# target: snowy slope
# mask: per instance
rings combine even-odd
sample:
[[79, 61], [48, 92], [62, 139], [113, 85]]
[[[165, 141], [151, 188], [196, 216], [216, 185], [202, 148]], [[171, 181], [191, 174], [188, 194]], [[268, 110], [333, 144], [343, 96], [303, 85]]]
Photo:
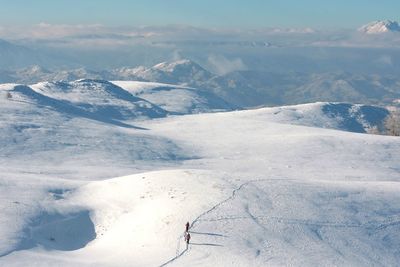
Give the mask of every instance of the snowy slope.
[[200, 166], [229, 172], [239, 188], [232, 199], [204, 217], [192, 232], [206, 232], [215, 234], [210, 236], [196, 236], [196, 244], [214, 244], [219, 246], [193, 245], [189, 253], [176, 261], [176, 266], [228, 266], [233, 264], [239, 266], [285, 266], [290, 265], [299, 266], [336, 265], [355, 266], [394, 265], [398, 262], [399, 228], [399, 155], [400, 141], [396, 138], [354, 134], [271, 122], [270, 115], [262, 110], [254, 110], [209, 116], [199, 115], [196, 119], [189, 117], [168, 120], [159, 124], [145, 125], [163, 136], [174, 137], [184, 144], [191, 143], [186, 149], [196, 149], [201, 159], [187, 162], [187, 166]]
[[32, 86], [35, 91], [49, 97], [65, 102], [67, 101], [77, 107], [83, 110], [97, 115], [101, 117], [106, 117], [122, 120], [131, 119], [141, 117], [150, 118], [166, 116], [166, 112], [160, 108], [147, 101], [134, 96], [121, 88], [107, 81], [99, 80], [78, 80], [73, 82], [46, 82], [37, 84]]
[[[154, 86], [147, 84], [131, 84], [130, 93], [108, 82], [78, 81], [74, 83], [50, 83], [28, 86], [9, 84], [0, 86], [0, 207], [3, 215], [0, 219], [0, 266], [289, 266], [395, 266], [399, 262], [400, 166], [400, 139], [393, 137], [353, 133], [334, 129], [361, 131], [379, 121], [386, 111], [363, 106], [335, 103], [324, 103], [219, 113], [200, 114], [144, 120], [131, 119], [121, 120], [85, 116], [100, 106], [109, 104], [122, 109], [141, 100], [132, 94], [137, 89], [152, 94]], [[191, 243], [187, 250], [182, 239], [185, 221], [191, 221]]]
[[[148, 168], [148, 161], [153, 166], [160, 162], [160, 166], [167, 166], [169, 161], [176, 163], [182, 160], [180, 150], [176, 145], [169, 140], [157, 137], [145, 135], [146, 131], [138, 128], [135, 121], [122, 121], [115, 119], [113, 112], [107, 116], [102, 116], [97, 108], [109, 105], [118, 111], [128, 110], [132, 114], [153, 114], [161, 108], [156, 107], [153, 111], [147, 107], [148, 102], [132, 96], [127, 100], [109, 97], [103, 105], [102, 94], [109, 95], [101, 86], [98, 91], [93, 91], [91, 101], [80, 99], [85, 92], [77, 89], [64, 88], [67, 92], [60, 91], [60, 87], [49, 87], [48, 97], [27, 86], [11, 84], [0, 85], [0, 156], [0, 168], [2, 172], [13, 172], [40, 173], [48, 175], [55, 175], [67, 173], [69, 177], [91, 179], [118, 174], [137, 172], [138, 168], [142, 170]], [[114, 104], [121, 103], [121, 107]], [[11, 98], [6, 97], [9, 93]], [[141, 107], [142, 102], [145, 106]]]
[[[76, 189], [68, 190], [49, 189], [41, 194], [45, 199], [41, 204], [43, 210], [39, 211], [34, 218], [25, 218], [25, 224], [21, 234], [12, 236], [16, 241], [12, 246], [17, 252], [7, 256], [12, 261], [16, 260], [16, 265], [30, 264], [40, 259], [40, 266], [50, 266], [54, 263], [58, 266], [68, 266], [73, 265], [86, 266], [89, 258], [95, 256], [90, 264], [97, 264], [101, 266], [156, 266], [174, 257], [177, 249], [184, 249], [185, 245], [180, 238], [182, 227], [188, 219], [195, 220], [198, 215], [211, 209], [214, 201], [222, 201], [230, 191], [231, 185], [223, 178], [209, 172], [190, 170], [172, 171], [155, 172], [112, 179], [106, 181], [92, 182]], [[34, 254], [24, 255], [25, 249], [31, 249]], [[203, 192], [208, 192], [208, 197], [204, 196]]]
[[213, 93], [209, 91], [201, 89], [185, 87], [167, 84], [146, 82], [130, 81], [113, 81], [111, 82], [135, 95], [151, 102], [172, 113], [179, 114], [184, 114], [201, 113], [222, 110], [228, 111], [237, 108], [233, 105], [228, 103]]
[[326, 128], [363, 133], [367, 132], [373, 127], [383, 128], [382, 123], [389, 113], [387, 109], [375, 106], [351, 104], [347, 103], [332, 103], [318, 102], [320, 103], [315, 103], [299, 105], [276, 107], [272, 108], [260, 109], [259, 113], [262, 113], [272, 121], [283, 123], [287, 123], [322, 128]]

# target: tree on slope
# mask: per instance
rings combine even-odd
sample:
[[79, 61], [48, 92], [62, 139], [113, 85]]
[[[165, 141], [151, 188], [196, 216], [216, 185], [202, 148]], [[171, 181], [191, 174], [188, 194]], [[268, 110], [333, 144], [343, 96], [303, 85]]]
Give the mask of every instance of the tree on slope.
[[385, 130], [386, 130], [386, 134], [393, 136], [400, 136], [400, 111], [396, 109], [397, 110], [392, 110], [390, 114], [387, 117], [384, 122]]

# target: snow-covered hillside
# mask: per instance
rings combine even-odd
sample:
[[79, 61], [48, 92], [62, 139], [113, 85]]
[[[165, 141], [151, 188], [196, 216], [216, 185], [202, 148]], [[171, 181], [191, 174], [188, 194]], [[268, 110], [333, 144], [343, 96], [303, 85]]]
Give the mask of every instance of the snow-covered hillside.
[[108, 118], [124, 120], [143, 117], [148, 118], [162, 117], [166, 115], [166, 112], [155, 105], [147, 101], [134, 96], [125, 90], [107, 81], [99, 80], [78, 80], [73, 82], [55, 82], [51, 83], [47, 82], [37, 84], [32, 86], [35, 91], [58, 101], [68, 102], [82, 110], [89, 112], [103, 118]]
[[325, 103], [321, 102], [317, 103], [291, 106], [286, 106], [264, 109], [260, 109], [264, 116], [268, 114], [271, 120], [282, 123], [288, 123], [314, 127], [335, 129], [353, 132], [363, 133], [368, 132], [371, 128], [376, 127], [380, 129], [383, 127], [382, 123], [389, 113], [387, 109], [379, 107], [364, 105], [357, 105], [345, 103]]
[[[102, 177], [133, 172], [134, 168], [145, 169], [150, 160], [152, 167], [156, 161], [162, 166], [167, 166], [169, 161], [176, 163], [180, 161], [179, 147], [169, 140], [159, 137], [147, 136], [145, 131], [138, 131], [135, 135], [124, 130], [137, 128], [137, 120], [142, 120], [146, 117], [165, 116], [167, 112], [145, 100], [136, 97], [109, 82], [81, 81], [71, 83], [45, 83], [32, 86], [10, 84], [0, 85], [0, 115], [1, 149], [0, 166], [4, 172], [17, 172], [23, 161], [24, 173], [36, 172], [47, 173], [51, 175], [66, 172], [72, 176], [77, 175], [80, 179], [93, 178], [92, 171]], [[132, 118], [136, 115], [135, 121], [120, 120], [122, 118]], [[101, 165], [101, 172], [91, 167]], [[81, 168], [76, 169], [75, 165], [80, 166], [80, 162], [85, 162]], [[124, 171], [127, 167], [129, 172]]]
[[[208, 98], [194, 89], [177, 86], [135, 82], [115, 83], [91, 80], [79, 80], [74, 82], [42, 83], [30, 86], [12, 84], [0, 85], [0, 210], [0, 266], [289, 266], [395, 266], [400, 260], [400, 185], [400, 138], [349, 132], [362, 132], [382, 121], [388, 111], [375, 107], [337, 103], [321, 103], [249, 110], [164, 117], [170, 111], [189, 111], [187, 102], [200, 106]], [[191, 222], [191, 242], [187, 248], [182, 237], [186, 221]], [[181, 103], [174, 100], [172, 94], [185, 97]]]
[[148, 82], [128, 81], [111, 81], [115, 84], [128, 91], [134, 95], [145, 99], [174, 114], [182, 114], [201, 113], [220, 110], [229, 110], [236, 109], [236, 106], [225, 101], [210, 91], [208, 90], [185, 87], [174, 85]]

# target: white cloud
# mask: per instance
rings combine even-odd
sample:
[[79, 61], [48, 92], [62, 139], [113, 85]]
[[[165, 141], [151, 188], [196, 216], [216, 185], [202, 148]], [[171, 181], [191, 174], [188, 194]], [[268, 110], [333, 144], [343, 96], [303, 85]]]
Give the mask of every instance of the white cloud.
[[310, 28], [272, 28], [265, 31], [268, 33], [275, 33], [292, 34], [307, 34], [316, 33], [316, 31], [314, 29]]
[[132, 27], [109, 27], [99, 24], [76, 25], [62, 24], [49, 24], [44, 22], [35, 25], [24, 27], [19, 26], [9, 27], [0, 27], [0, 38], [17, 41], [29, 41], [51, 46], [91, 47], [95, 48], [99, 46], [109, 47], [113, 46], [116, 47], [126, 45], [130, 45], [136, 41], [156, 36], [159, 34], [153, 31], [149, 31], [144, 28]]
[[208, 62], [217, 74], [222, 75], [223, 75], [230, 72], [242, 70], [246, 70], [248, 68], [247, 67], [240, 58], [231, 59], [227, 59], [226, 57], [219, 55], [210, 55], [208, 58]]
[[[287, 46], [304, 46], [367, 47], [400, 47], [400, 34], [389, 34], [377, 36], [366, 36], [354, 30], [328, 31], [319, 31], [309, 28], [285, 28], [243, 29], [212, 29], [200, 28], [182, 25], [135, 27], [131, 26], [119, 27], [111, 27], [98, 24], [79, 24], [75, 25], [63, 24], [51, 24], [43, 22], [39, 24], [23, 27], [19, 26], [5, 27], [0, 27], [0, 38], [15, 41], [20, 41], [24, 44], [34, 43], [42, 45], [61, 47], [109, 48], [142, 44], [180, 50], [184, 46], [228, 46], [232, 47], [249, 46], [274, 46], [278, 47]], [[215, 65], [215, 69], [224, 72], [226, 67], [222, 68], [213, 55], [209, 61]], [[243, 68], [243, 62], [237, 60], [230, 63], [233, 69]]]
[[183, 59], [182, 55], [181, 57], [181, 52], [178, 50], [174, 50], [172, 54], [172, 61], [177, 61]]
[[6, 28], [4, 27], [0, 29], [0, 34], [3, 38], [20, 39], [53, 39], [62, 38], [74, 35], [84, 34], [91, 33], [99, 33], [104, 32], [104, 26], [96, 24], [92, 25], [77, 25], [55, 24], [49, 24], [44, 22], [35, 25], [22, 27], [20, 26], [8, 27]]

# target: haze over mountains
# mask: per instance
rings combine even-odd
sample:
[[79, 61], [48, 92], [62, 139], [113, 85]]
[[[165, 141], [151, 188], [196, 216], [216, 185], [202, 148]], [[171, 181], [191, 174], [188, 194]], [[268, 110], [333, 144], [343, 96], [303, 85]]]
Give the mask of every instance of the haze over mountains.
[[394, 100], [400, 98], [399, 88], [400, 84], [400, 79], [394, 75], [356, 74], [341, 72], [315, 73], [299, 73], [291, 72], [285, 73], [251, 70], [239, 70], [220, 75], [214, 74], [193, 61], [187, 60], [180, 60], [172, 62], [163, 62], [148, 68], [143, 66], [132, 68], [120, 68], [109, 71], [91, 71], [83, 68], [70, 70], [52, 71], [36, 66], [15, 71], [9, 71], [3, 75], [3, 82], [9, 82], [25, 84], [31, 84], [43, 81], [72, 81], [80, 79], [116, 80], [157, 82], [195, 88], [215, 95], [234, 106], [243, 108], [264, 105], [281, 105], [323, 101], [343, 102], [373, 104], [392, 104]]
[[[12, 29], [3, 32], [2, 39], [7, 41], [0, 42], [0, 69], [7, 71], [30, 67], [36, 65], [53, 70], [65, 70], [84, 68], [99, 71], [125, 67], [131, 68], [139, 66], [151, 67], [161, 62], [171, 62], [181, 59], [189, 58], [215, 73], [222, 74], [235, 70], [265, 70], [279, 72], [290, 71], [312, 73], [345, 71], [360, 74], [393, 74], [399, 71], [398, 56], [397, 50], [400, 46], [400, 40], [395, 21], [380, 21], [370, 23], [360, 29], [381, 29], [384, 34], [365, 34], [363, 30], [359, 31], [355, 29], [345, 30], [299, 29], [270, 28], [244, 31], [240, 30], [208, 29], [180, 26], [125, 28], [110, 28], [99, 26], [85, 27], [81, 25], [35, 25], [24, 34], [22, 29]], [[35, 38], [28, 34], [33, 31]], [[22, 33], [12, 35], [18, 31]]]
[[[264, 105], [272, 106], [324, 101], [387, 105], [400, 98], [399, 88], [400, 80], [398, 74], [400, 70], [400, 38], [397, 21], [376, 21], [365, 25], [358, 30], [329, 32], [320, 30], [310, 31], [269, 29], [244, 32], [229, 32], [213, 31], [191, 27], [173, 27], [168, 31], [164, 28], [151, 27], [136, 29], [138, 35], [128, 38], [121, 38], [126, 34], [122, 31], [118, 34], [120, 42], [111, 42], [115, 35], [97, 33], [93, 40], [93, 35], [63, 36], [63, 43], [59, 43], [54, 39], [14, 39], [15, 44], [6, 41], [0, 42], [0, 83], [34, 84], [40, 82], [74, 81], [80, 79], [92, 79], [112, 81], [131, 80], [164, 83], [200, 89], [215, 95], [232, 106], [243, 108]], [[92, 49], [85, 45], [89, 40], [100, 43]], [[110, 47], [102, 45], [100, 41], [108, 40], [115, 45]], [[85, 41], [75, 45], [67, 43], [76, 40]], [[48, 25], [42, 31], [52, 27]]]

